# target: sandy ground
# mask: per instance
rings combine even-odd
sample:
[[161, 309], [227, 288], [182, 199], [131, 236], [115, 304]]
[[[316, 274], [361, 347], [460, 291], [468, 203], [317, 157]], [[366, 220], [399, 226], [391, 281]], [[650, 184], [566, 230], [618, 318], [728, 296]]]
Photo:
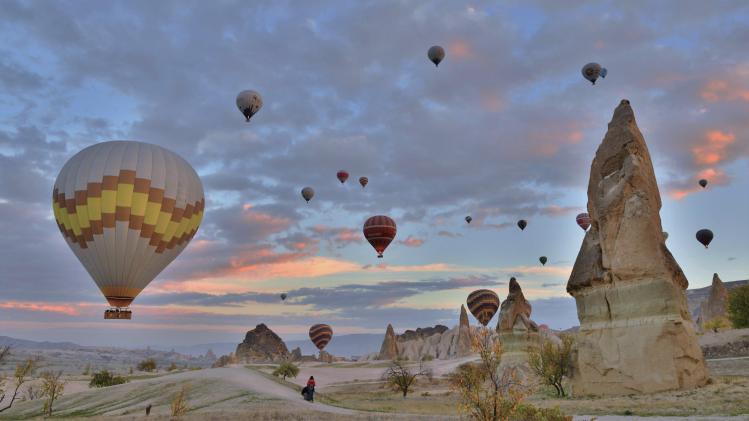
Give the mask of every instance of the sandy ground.
[[699, 341], [701, 346], [708, 346], [723, 345], [731, 342], [735, 342], [743, 338], [749, 338], [749, 327], [744, 329], [729, 329], [715, 333], [710, 331], [706, 332], [700, 336]]

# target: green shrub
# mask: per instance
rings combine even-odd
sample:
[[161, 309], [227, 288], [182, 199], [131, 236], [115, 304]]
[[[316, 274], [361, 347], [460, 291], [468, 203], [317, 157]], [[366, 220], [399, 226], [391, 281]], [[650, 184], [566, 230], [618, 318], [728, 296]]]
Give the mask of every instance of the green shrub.
[[178, 369], [177, 365], [176, 365], [173, 361], [170, 366], [166, 370], [170, 372]]
[[137, 367], [140, 371], [152, 372], [156, 370], [157, 369], [157, 365], [154, 359], [153, 358], [149, 358], [140, 362]]
[[116, 376], [106, 370], [102, 370], [102, 371], [94, 373], [88, 387], [107, 387], [115, 385], [127, 383], [129, 381], [127, 378], [120, 376]]
[[571, 421], [574, 417], [566, 415], [558, 408], [540, 408], [527, 404], [520, 404], [517, 408], [515, 412], [510, 418], [511, 421]]
[[733, 327], [737, 329], [749, 327], [749, 284], [734, 289], [729, 292], [728, 303], [728, 317]]
[[272, 373], [275, 377], [282, 376], [285, 381], [287, 377], [296, 378], [299, 372], [299, 368], [291, 362], [282, 362]]
[[572, 351], [574, 343], [574, 338], [570, 335], [562, 335], [560, 344], [545, 338], [539, 346], [533, 346], [528, 349], [528, 360], [531, 371], [538, 376], [542, 383], [554, 387], [558, 396], [567, 396], [563, 386], [563, 378], [570, 376], [572, 365]]

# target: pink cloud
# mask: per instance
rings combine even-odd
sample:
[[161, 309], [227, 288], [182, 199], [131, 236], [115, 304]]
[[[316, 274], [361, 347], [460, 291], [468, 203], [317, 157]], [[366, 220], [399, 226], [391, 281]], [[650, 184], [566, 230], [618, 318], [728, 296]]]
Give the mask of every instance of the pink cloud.
[[460, 40], [456, 40], [449, 43], [447, 51], [452, 56], [459, 58], [470, 58], [474, 56], [471, 46], [466, 41]]
[[707, 102], [744, 101], [749, 103], [749, 89], [742, 86], [738, 86], [734, 84], [730, 84], [724, 80], [711, 80], [706, 83], [699, 92], [700, 97]]
[[38, 312], [49, 312], [63, 314], [70, 316], [76, 316], [80, 314], [78, 310], [73, 305], [53, 304], [42, 302], [30, 302], [9, 301], [0, 303], [0, 308]]
[[424, 241], [423, 239], [420, 239], [409, 235], [405, 240], [400, 241], [398, 242], [408, 247], [419, 247], [423, 245]]

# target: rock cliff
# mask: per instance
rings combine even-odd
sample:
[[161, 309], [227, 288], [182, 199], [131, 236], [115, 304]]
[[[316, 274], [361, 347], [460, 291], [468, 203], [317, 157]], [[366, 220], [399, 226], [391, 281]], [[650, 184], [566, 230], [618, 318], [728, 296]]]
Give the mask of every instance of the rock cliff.
[[286, 346], [279, 336], [276, 334], [264, 324], [259, 324], [253, 329], [247, 332], [244, 341], [238, 345], [235, 354], [236, 358], [241, 362], [276, 362], [285, 360], [290, 356]]

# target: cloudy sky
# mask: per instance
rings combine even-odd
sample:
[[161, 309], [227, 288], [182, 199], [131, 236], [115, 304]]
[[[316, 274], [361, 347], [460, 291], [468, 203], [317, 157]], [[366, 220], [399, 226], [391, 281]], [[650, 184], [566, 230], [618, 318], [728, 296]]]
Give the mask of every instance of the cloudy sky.
[[[93, 1], [4, 2], [0, 19], [0, 336], [134, 346], [238, 341], [246, 330], [263, 321], [287, 339], [304, 337], [311, 323], [329, 322], [337, 333], [383, 333], [388, 322], [398, 330], [437, 324], [456, 325], [459, 306], [473, 288], [493, 288], [504, 298], [509, 277], [515, 275], [534, 306], [533, 319], [559, 329], [578, 324], [573, 302], [564, 287], [583, 236], [573, 217], [585, 209], [589, 166], [614, 108], [623, 97], [630, 100], [651, 152], [663, 198], [662, 219], [669, 246], [694, 288], [708, 285], [714, 271], [726, 281], [749, 278], [749, 226], [744, 222], [749, 204], [749, 4], [740, 1], [606, 2], [513, 2], [321, 1], [317, 2]], [[202, 178], [208, 202], [203, 226], [188, 248], [134, 303], [134, 319], [127, 323], [101, 320], [106, 303], [61, 236], [51, 215], [51, 185], [65, 161], [85, 146], [110, 139], [133, 139], [165, 146], [189, 160]], [[362, 221], [374, 214], [388, 214], [398, 222], [398, 236], [380, 261], [361, 235]], [[264, 109], [247, 125], [233, 102], [242, 89], [255, 89], [264, 96]], [[591, 60], [608, 67], [608, 77], [593, 87], [581, 78], [580, 67]], [[427, 60], [425, 51], [435, 43], [444, 46], [448, 56], [438, 69]], [[696, 242], [694, 232], [707, 226], [717, 235], [708, 251]], [[313, 185], [317, 197], [307, 206], [298, 191]], [[353, 176], [344, 186], [334, 178], [340, 168]], [[530, 221], [524, 233], [514, 226], [520, 217]], [[364, 174], [371, 181], [364, 191], [355, 181]], [[695, 182], [704, 177], [711, 181], [704, 191]], [[541, 254], [550, 257], [544, 268], [537, 261]], [[277, 299], [280, 292], [289, 292], [286, 304]]]

